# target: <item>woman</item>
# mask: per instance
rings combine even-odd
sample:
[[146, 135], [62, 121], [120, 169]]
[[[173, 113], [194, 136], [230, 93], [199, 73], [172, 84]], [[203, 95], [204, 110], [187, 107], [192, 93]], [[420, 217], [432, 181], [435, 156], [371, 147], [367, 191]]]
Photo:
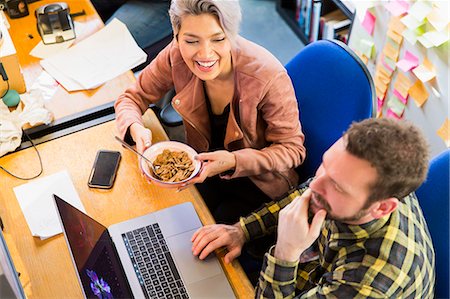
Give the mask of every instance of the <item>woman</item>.
[[173, 0], [169, 11], [175, 39], [143, 71], [134, 85], [129, 88], [120, 96], [115, 105], [118, 129], [127, 142], [135, 143], [138, 151], [143, 152], [151, 143], [151, 132], [142, 125], [142, 114], [150, 103], [158, 101], [170, 88], [175, 88], [176, 94], [172, 100], [173, 107], [182, 116], [185, 127], [186, 142], [200, 153], [197, 157], [203, 164], [201, 174], [191, 182], [196, 184], [217, 222], [233, 223], [262, 204], [282, 195], [298, 184], [298, 177], [294, 170], [305, 158], [304, 138], [299, 121], [297, 103], [291, 81], [283, 66], [268, 51], [238, 35], [241, 14], [238, 1], [192, 0]]

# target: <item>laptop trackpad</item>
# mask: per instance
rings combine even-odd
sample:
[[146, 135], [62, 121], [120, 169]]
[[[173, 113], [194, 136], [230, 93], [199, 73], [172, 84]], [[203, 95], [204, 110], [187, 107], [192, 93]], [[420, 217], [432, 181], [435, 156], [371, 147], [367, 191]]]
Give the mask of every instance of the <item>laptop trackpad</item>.
[[[202, 261], [193, 255], [191, 250], [192, 246], [191, 237], [196, 230], [192, 230], [181, 234], [169, 237], [167, 240], [171, 252], [181, 276], [186, 284], [190, 284], [222, 273], [221, 267], [213, 252], [208, 258]], [[226, 280], [225, 275], [223, 278]]]

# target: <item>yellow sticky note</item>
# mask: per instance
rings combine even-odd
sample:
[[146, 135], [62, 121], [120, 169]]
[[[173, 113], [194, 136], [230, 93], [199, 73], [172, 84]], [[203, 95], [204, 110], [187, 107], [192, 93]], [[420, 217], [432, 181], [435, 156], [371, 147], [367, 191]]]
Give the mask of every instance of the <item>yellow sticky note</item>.
[[391, 31], [393, 31], [399, 34], [402, 34], [405, 29], [405, 25], [401, 22], [401, 18], [399, 17], [392, 17], [389, 22], [388, 26], [388, 30]]
[[391, 29], [387, 31], [387, 36], [396, 43], [400, 45], [402, 43], [403, 37], [402, 35], [395, 31]]
[[414, 100], [418, 107], [422, 107], [422, 106], [427, 100], [429, 96], [429, 95], [424, 84], [419, 80], [417, 80], [412, 86], [409, 90], [409, 94]]
[[437, 130], [437, 134], [445, 143], [447, 147], [450, 147], [450, 122], [448, 118], [446, 118], [446, 119], [441, 127]]
[[438, 31], [442, 31], [446, 28], [450, 21], [449, 19], [445, 14], [445, 7], [443, 8], [439, 8], [435, 6], [431, 12], [427, 17], [428, 22]]
[[435, 74], [434, 69], [431, 69], [425, 66], [425, 63], [423, 63], [414, 69], [413, 68], [413, 72], [420, 81], [425, 82], [429, 81], [435, 77], [436, 77], [436, 72]]
[[410, 81], [403, 73], [399, 72], [397, 75], [396, 81], [394, 85], [394, 89], [395, 89], [405, 98], [407, 97], [409, 88], [411, 87], [411, 83]]
[[386, 43], [383, 50], [384, 55], [390, 59], [394, 61], [397, 61], [399, 54], [399, 48], [395, 48], [394, 46], [389, 43]]

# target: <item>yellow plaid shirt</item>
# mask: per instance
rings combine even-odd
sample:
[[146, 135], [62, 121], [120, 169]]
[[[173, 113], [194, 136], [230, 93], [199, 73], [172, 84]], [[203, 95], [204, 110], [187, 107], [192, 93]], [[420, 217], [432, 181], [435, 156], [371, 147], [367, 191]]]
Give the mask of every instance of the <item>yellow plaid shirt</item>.
[[[277, 260], [273, 255], [273, 247], [265, 255], [258, 286], [256, 290], [256, 298], [433, 298], [435, 277], [434, 268], [434, 252], [430, 235], [416, 196], [413, 193], [403, 199], [396, 211], [387, 216], [363, 225], [347, 225], [336, 221], [326, 220], [322, 228], [321, 233], [315, 245], [318, 250], [318, 260], [302, 263]], [[301, 195], [307, 187], [306, 183], [293, 193], [279, 201], [266, 204], [265, 207], [245, 218], [241, 218], [240, 222], [248, 241], [275, 232], [279, 210], [288, 204], [297, 196]]]

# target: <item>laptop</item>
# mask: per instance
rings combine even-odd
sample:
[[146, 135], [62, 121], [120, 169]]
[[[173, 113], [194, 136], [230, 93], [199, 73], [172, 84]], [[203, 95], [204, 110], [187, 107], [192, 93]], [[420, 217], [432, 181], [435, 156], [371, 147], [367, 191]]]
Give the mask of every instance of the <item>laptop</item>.
[[202, 226], [193, 206], [190, 202], [181, 204], [113, 225], [107, 228], [93, 219], [69, 204], [55, 194], [54, 197], [66, 240], [85, 298], [236, 298], [216, 257], [211, 255], [203, 261], [194, 256], [191, 250], [192, 244], [190, 240], [194, 232]]

